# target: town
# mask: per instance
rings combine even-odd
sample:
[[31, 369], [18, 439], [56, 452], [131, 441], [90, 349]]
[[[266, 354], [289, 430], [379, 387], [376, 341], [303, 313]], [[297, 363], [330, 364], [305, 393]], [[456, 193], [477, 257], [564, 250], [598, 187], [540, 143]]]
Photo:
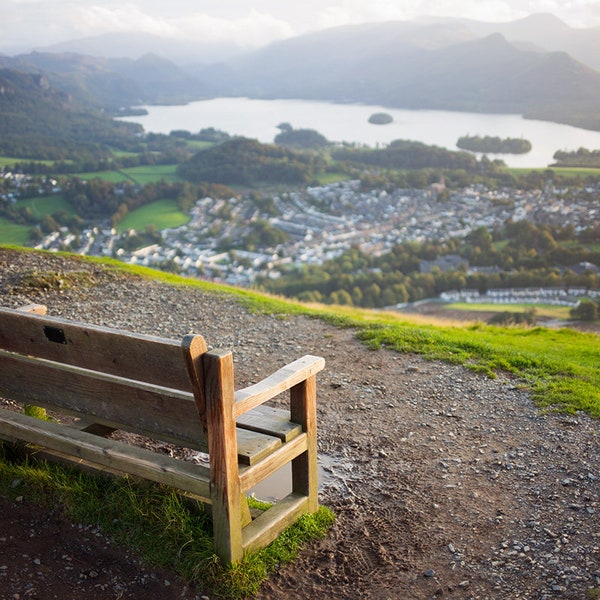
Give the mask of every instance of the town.
[[[124, 262], [172, 271], [187, 276], [198, 277], [239, 286], [251, 286], [258, 277], [276, 278], [291, 265], [320, 265], [354, 246], [371, 255], [383, 255], [399, 243], [407, 241], [445, 240], [452, 237], [462, 238], [481, 226], [491, 230], [509, 221], [527, 220], [535, 224], [568, 225], [579, 231], [597, 222], [597, 208], [594, 200], [600, 192], [600, 184], [591, 184], [578, 188], [556, 188], [549, 184], [542, 190], [527, 191], [509, 188], [494, 190], [479, 185], [456, 190], [446, 190], [443, 184], [435, 184], [426, 189], [398, 189], [389, 193], [381, 190], [362, 191], [358, 179], [271, 195], [270, 212], [261, 211], [244, 196], [227, 200], [198, 199], [191, 211], [189, 222], [183, 226], [158, 232], [155, 243], [131, 249], [127, 241], [138, 233], [132, 230], [120, 233], [108, 226], [91, 227], [76, 235], [63, 228], [50, 234], [38, 243], [36, 248], [51, 250], [67, 249], [75, 253], [113, 257]], [[285, 234], [285, 241], [272, 246], [244, 247], [244, 240], [254, 225], [260, 221]], [[588, 265], [597, 274], [600, 270], [597, 265]]]

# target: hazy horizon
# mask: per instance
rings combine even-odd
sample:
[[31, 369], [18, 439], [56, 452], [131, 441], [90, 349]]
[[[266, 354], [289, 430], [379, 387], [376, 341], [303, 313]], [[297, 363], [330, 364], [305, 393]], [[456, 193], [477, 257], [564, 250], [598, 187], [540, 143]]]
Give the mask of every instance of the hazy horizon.
[[389, 0], [335, 0], [325, 3], [320, 0], [307, 0], [301, 4], [280, 3], [275, 0], [256, 0], [251, 3], [233, 0], [227, 2], [183, 0], [172, 0], [168, 4], [157, 0], [131, 0], [127, 2], [107, 0], [5, 0], [0, 25], [0, 52], [11, 55], [51, 45], [111, 33], [147, 33], [160, 36], [170, 41], [210, 44], [235, 44], [249, 49], [306, 33], [342, 25], [395, 20], [410, 20], [421, 16], [446, 17], [459, 17], [491, 22], [509, 22], [537, 13], [551, 13], [572, 27], [600, 27], [600, 0], [582, 0], [578, 2], [567, 0], [458, 0], [442, 3], [436, 0], [420, 0], [393, 2]]

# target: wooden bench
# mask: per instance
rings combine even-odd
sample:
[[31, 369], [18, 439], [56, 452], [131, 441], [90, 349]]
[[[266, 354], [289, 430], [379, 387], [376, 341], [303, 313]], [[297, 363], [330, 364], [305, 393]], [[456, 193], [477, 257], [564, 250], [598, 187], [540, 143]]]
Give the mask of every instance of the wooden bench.
[[[77, 465], [118, 474], [126, 474], [166, 484], [212, 505], [215, 551], [226, 564], [240, 560], [244, 552], [266, 546], [302, 514], [317, 511], [316, 375], [324, 366], [323, 358], [306, 355], [255, 384], [235, 392], [232, 353], [220, 350], [209, 351], [201, 335], [186, 335], [181, 342], [46, 316], [44, 306], [34, 305], [19, 310], [0, 308], [0, 397], [74, 416], [69, 425], [37, 419], [10, 409], [0, 409], [0, 438], [11, 442], [31, 444]], [[292, 492], [253, 520], [247, 507], [246, 493], [258, 483], [291, 461]], [[209, 453], [210, 467], [182, 460], [106, 437], [117, 429]], [[290, 389], [289, 411], [263, 405], [267, 401]]]

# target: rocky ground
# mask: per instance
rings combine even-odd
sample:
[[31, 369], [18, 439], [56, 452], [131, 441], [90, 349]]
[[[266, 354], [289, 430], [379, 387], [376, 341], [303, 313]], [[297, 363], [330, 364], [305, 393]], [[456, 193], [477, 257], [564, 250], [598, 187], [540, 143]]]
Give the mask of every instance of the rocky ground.
[[[368, 351], [355, 339], [353, 330], [340, 330], [308, 318], [253, 315], [229, 298], [110, 273], [90, 264], [54, 256], [15, 253], [0, 249], [0, 305], [14, 307], [31, 302], [47, 304], [50, 314], [177, 339], [190, 331], [202, 333], [211, 347], [232, 348], [239, 386], [248, 384], [305, 353], [323, 355], [327, 369], [318, 376], [319, 448], [323, 464], [321, 502], [333, 509], [338, 517], [330, 536], [306, 548], [294, 564], [281, 569], [264, 584], [257, 598], [414, 599], [436, 598], [483, 599], [580, 599], [600, 597], [600, 423], [585, 416], [541, 415], [518, 380], [502, 376], [491, 380], [461, 368], [389, 351]], [[99, 598], [204, 598], [203, 590], [189, 588], [171, 574], [142, 565], [136, 557], [106, 540], [100, 532], [67, 521], [58, 513], [41, 513], [23, 497], [13, 505], [0, 498], [0, 598]], [[48, 278], [46, 290], [40, 273], [57, 273], [64, 283], [55, 287], [57, 277]]]

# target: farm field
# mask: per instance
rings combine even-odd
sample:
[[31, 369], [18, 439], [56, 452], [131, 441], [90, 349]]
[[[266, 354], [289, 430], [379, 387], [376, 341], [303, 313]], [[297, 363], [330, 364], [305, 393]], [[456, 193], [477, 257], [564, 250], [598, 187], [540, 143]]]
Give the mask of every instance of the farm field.
[[174, 164], [170, 165], [149, 165], [127, 168], [120, 170], [116, 170], [92, 172], [84, 172], [73, 175], [83, 180], [88, 180], [98, 178], [114, 183], [119, 183], [127, 181], [141, 185], [156, 182], [163, 180], [169, 183], [177, 182], [182, 180], [176, 174], [177, 165]]
[[138, 231], [144, 231], [149, 225], [154, 227], [159, 230], [178, 227], [185, 224], [189, 221], [189, 216], [179, 210], [175, 201], [171, 200], [161, 200], [141, 207], [128, 214], [117, 226], [117, 231], [122, 232], [130, 229], [134, 229]]
[[62, 210], [71, 215], [76, 214], [70, 202], [61, 194], [52, 194], [54, 195], [42, 196], [20, 200], [16, 204], [17, 208], [29, 208], [36, 219], [40, 219], [47, 215], [51, 215]]
[[29, 237], [30, 226], [26, 225], [17, 224], [2, 217], [0, 217], [0, 243], [5, 244], [23, 246], [27, 244]]
[[564, 320], [569, 319], [570, 308], [566, 306], [559, 306], [547, 304], [506, 304], [484, 303], [478, 304], [457, 302], [445, 305], [443, 309], [450, 310], [459, 310], [471, 312], [522, 312], [535, 308], [537, 316], [541, 317]]

